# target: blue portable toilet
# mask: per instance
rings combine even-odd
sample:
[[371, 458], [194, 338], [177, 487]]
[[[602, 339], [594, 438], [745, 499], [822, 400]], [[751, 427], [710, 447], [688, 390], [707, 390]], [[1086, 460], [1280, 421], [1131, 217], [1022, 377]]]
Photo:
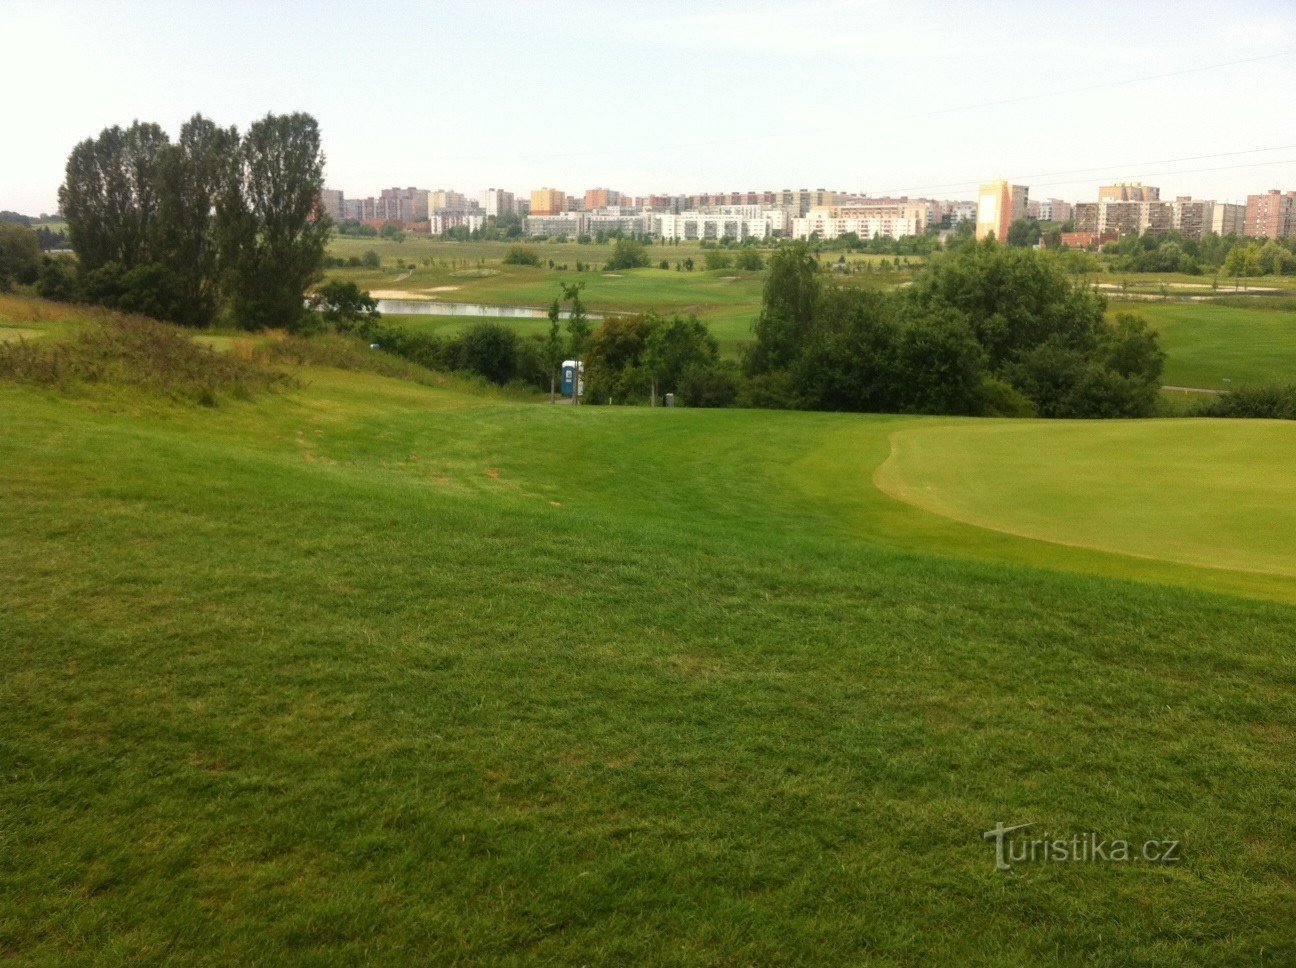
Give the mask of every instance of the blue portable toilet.
[[[562, 364], [562, 369], [561, 392], [564, 397], [572, 397], [573, 391], [575, 381], [576, 363], [574, 360], [565, 360]], [[580, 369], [583, 378], [584, 363], [581, 363]], [[583, 395], [583, 380], [582, 378], [580, 389]]]

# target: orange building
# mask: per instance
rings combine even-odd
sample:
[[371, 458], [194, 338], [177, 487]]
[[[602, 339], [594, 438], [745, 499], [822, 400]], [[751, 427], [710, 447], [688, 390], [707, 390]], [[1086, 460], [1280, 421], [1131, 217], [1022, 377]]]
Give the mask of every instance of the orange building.
[[544, 216], [561, 214], [567, 211], [567, 197], [564, 191], [551, 188], [542, 188], [531, 192], [530, 214], [534, 216]]
[[981, 185], [977, 211], [976, 238], [979, 242], [992, 234], [998, 242], [1007, 242], [1009, 229], [1013, 221], [1027, 217], [1028, 187], [1012, 185], [1002, 179]]

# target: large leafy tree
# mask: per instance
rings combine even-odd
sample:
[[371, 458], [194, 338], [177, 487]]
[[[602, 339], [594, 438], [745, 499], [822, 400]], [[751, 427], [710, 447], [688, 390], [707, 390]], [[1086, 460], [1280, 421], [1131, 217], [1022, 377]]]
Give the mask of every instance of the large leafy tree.
[[238, 153], [239, 139], [236, 128], [223, 128], [197, 113], [182, 127], [177, 141], [164, 154], [161, 169], [163, 191], [159, 212], [160, 253], [163, 261], [174, 275], [182, 297], [181, 321], [194, 325], [207, 325], [214, 319], [220, 303], [220, 276], [217, 215], [217, 206], [234, 172], [233, 163]]
[[757, 341], [749, 350], [746, 359], [746, 368], [749, 374], [758, 375], [787, 369], [795, 362], [805, 345], [815, 322], [822, 288], [818, 262], [806, 243], [796, 242], [783, 245], [771, 256], [763, 291], [762, 307], [754, 328]]
[[268, 115], [248, 128], [240, 146], [234, 169], [218, 207], [221, 230], [221, 254], [234, 317], [250, 330], [271, 327], [297, 328], [305, 311], [302, 294], [320, 277], [331, 222], [316, 207], [323, 184], [323, 159], [317, 122], [310, 115], [296, 113], [288, 115]]
[[158, 125], [136, 121], [127, 129], [115, 126], [104, 130], [98, 137], [85, 140], [74, 148], [66, 164], [65, 181], [60, 190], [60, 202], [68, 223], [70, 240], [84, 268], [89, 272], [114, 261], [127, 270], [155, 260], [160, 246], [157, 217], [163, 192], [160, 174], [170, 139]]

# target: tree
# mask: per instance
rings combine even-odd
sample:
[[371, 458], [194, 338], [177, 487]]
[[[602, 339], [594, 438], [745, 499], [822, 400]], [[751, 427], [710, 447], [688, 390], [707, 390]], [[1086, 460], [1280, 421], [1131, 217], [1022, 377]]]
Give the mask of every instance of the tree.
[[66, 165], [64, 182], [59, 191], [61, 207], [67, 219], [70, 240], [85, 271], [92, 271], [112, 261], [127, 269], [154, 260], [160, 242], [156, 219], [162, 196], [161, 166], [170, 140], [158, 125], [135, 121], [128, 130], [115, 126], [104, 130], [97, 138], [88, 139], [75, 146]]
[[744, 247], [735, 257], [735, 267], [741, 270], [755, 272], [764, 268], [764, 260], [760, 252], [751, 247]]
[[762, 307], [754, 328], [757, 341], [747, 355], [746, 368], [749, 375], [764, 374], [788, 368], [797, 358], [812, 327], [822, 288], [818, 262], [805, 242], [793, 242], [782, 246], [771, 256], [762, 296]]
[[561, 288], [564, 301], [569, 302], [571, 307], [569, 311], [567, 327], [569, 348], [575, 365], [573, 380], [573, 405], [579, 405], [581, 392], [581, 360], [589, 339], [591, 327], [579, 292], [584, 288], [584, 282], [575, 284], [563, 284]]
[[247, 329], [280, 326], [295, 330], [304, 313], [303, 293], [319, 278], [330, 227], [328, 218], [317, 212], [317, 200], [323, 185], [323, 159], [317, 122], [308, 114], [296, 113], [289, 115], [269, 115], [253, 124], [245, 135], [238, 154], [235, 172], [223, 199], [224, 253], [229, 271], [231, 303], [236, 320]]
[[311, 300], [312, 308], [321, 313], [322, 318], [342, 331], [362, 330], [380, 318], [376, 300], [366, 291], [361, 290], [353, 281], [332, 280], [319, 287], [313, 294]]
[[221, 128], [197, 113], [181, 129], [177, 142], [163, 153], [160, 166], [162, 189], [158, 218], [162, 260], [178, 280], [182, 298], [177, 321], [204, 327], [214, 320], [220, 302], [220, 286], [216, 206], [231, 174], [231, 161], [236, 155], [239, 142], [237, 130]]
[[0, 291], [8, 291], [14, 283], [29, 284], [36, 281], [41, 269], [41, 257], [38, 239], [34, 231], [16, 222], [2, 221], [0, 225]]
[[549, 308], [548, 313], [550, 328], [544, 343], [542, 356], [549, 378], [551, 404], [556, 403], [556, 389], [557, 375], [567, 350], [561, 331], [561, 307], [559, 299], [555, 299]]
[[1029, 248], [1034, 246], [1038, 241], [1042, 233], [1040, 223], [1034, 218], [1018, 219], [1010, 224], [1008, 234], [1007, 245], [1017, 248]]
[[636, 240], [622, 238], [617, 240], [605, 265], [605, 270], [619, 270], [645, 267], [649, 266], [649, 258], [644, 245]]
[[719, 250], [713, 249], [706, 252], [704, 258], [704, 270], [713, 271], [727, 269], [731, 264], [731, 259], [729, 255]]
[[699, 370], [715, 366], [719, 357], [717, 340], [694, 314], [687, 317], [675, 316], [652, 327], [645, 341], [643, 360], [651, 378], [651, 403], [655, 406], [659, 392], [677, 392], [682, 375], [690, 369]]
[[507, 265], [540, 266], [540, 256], [532, 249], [520, 246], [511, 246], [502, 259], [502, 263]]
[[516, 331], [499, 323], [481, 322], [468, 329], [460, 339], [463, 364], [475, 373], [498, 385], [504, 385], [513, 379], [517, 372], [519, 338]]

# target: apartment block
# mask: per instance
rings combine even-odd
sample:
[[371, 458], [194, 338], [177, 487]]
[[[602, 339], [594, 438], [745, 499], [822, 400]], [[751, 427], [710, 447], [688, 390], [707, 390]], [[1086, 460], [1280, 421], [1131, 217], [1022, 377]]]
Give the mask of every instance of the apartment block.
[[814, 236], [824, 239], [832, 239], [853, 232], [862, 239], [869, 239], [879, 236], [893, 238], [923, 234], [936, 220], [937, 204], [926, 201], [911, 201], [907, 199], [857, 199], [841, 205], [814, 207], [804, 216], [793, 220], [792, 236], [796, 238], [808, 239]]
[[622, 193], [606, 188], [594, 188], [586, 191], [584, 197], [584, 210], [588, 212], [593, 210], [622, 205]]
[[1243, 235], [1245, 231], [1245, 224], [1246, 206], [1242, 204], [1216, 202], [1214, 206], [1211, 224], [1211, 231], [1222, 236], [1232, 234]]
[[1081, 202], [1073, 205], [1073, 214], [1075, 225], [1075, 233], [1097, 235], [1099, 220], [1100, 203]]
[[1282, 192], [1276, 188], [1262, 194], [1248, 195], [1245, 214], [1244, 234], [1249, 237], [1274, 239], [1296, 235], [1296, 191]]
[[450, 190], [434, 190], [429, 193], [429, 210], [456, 211], [464, 211], [469, 207], [467, 197], [462, 193]]
[[1207, 200], [1195, 200], [1188, 196], [1177, 196], [1172, 206], [1173, 212], [1173, 228], [1186, 238], [1201, 239], [1212, 230], [1215, 202]]
[[1159, 201], [1159, 187], [1145, 186], [1138, 182], [1134, 182], [1100, 187], [1098, 197], [1100, 202], [1105, 201], [1132, 202], [1146, 202]]
[[661, 238], [668, 240], [718, 240], [726, 237], [734, 241], [743, 241], [750, 238], [766, 238], [786, 231], [787, 213], [780, 209], [763, 210], [758, 207], [732, 206], [720, 206], [721, 211], [687, 211], [676, 214], [664, 213], [656, 217]]
[[[586, 233], [586, 215], [582, 212], [560, 212], [543, 215], [532, 214], [525, 219], [525, 230], [527, 235], [534, 236], [554, 237], [560, 235], [573, 237]], [[536, 193], [532, 192], [533, 206]]]
[[343, 209], [344, 199], [342, 190], [326, 189], [321, 190], [320, 194], [319, 205], [320, 210], [335, 221], [341, 221], [344, 217]]
[[981, 185], [979, 195], [977, 212], [976, 237], [979, 242], [993, 234], [997, 241], [1006, 242], [1012, 221], [1026, 217], [1028, 202], [1028, 187], [1012, 185], [1002, 179]]
[[1072, 204], [1060, 199], [1039, 200], [1037, 207], [1037, 217], [1040, 221], [1061, 223], [1071, 220], [1074, 213]]
[[498, 217], [504, 215], [513, 214], [516, 210], [515, 197], [513, 193], [501, 189], [489, 188], [482, 193], [480, 198], [481, 206], [488, 217]]
[[566, 194], [562, 190], [551, 188], [543, 188], [530, 191], [530, 214], [534, 217], [545, 217], [561, 214], [568, 211]]

